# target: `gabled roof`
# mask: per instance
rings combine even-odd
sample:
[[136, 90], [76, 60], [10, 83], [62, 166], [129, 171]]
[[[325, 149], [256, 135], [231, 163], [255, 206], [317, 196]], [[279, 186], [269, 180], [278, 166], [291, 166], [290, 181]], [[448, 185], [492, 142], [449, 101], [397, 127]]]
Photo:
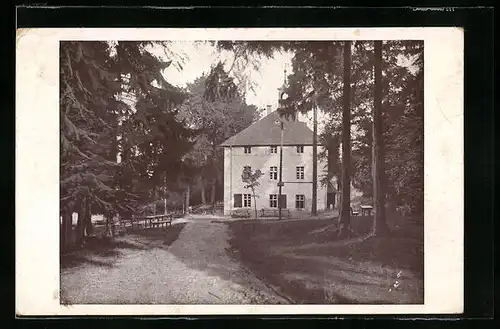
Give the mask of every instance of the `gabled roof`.
[[[275, 111], [251, 125], [237, 134], [231, 137], [220, 145], [224, 147], [235, 146], [261, 146], [280, 145], [281, 133], [280, 125], [277, 120], [280, 120], [279, 113]], [[282, 118], [284, 123], [283, 142], [284, 145], [313, 145], [313, 133], [304, 122], [296, 120]]]

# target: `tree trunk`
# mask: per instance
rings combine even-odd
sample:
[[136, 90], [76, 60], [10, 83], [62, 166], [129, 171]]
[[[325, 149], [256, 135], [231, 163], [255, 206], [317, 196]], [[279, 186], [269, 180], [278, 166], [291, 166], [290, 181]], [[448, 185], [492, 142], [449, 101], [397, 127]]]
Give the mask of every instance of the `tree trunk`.
[[106, 229], [105, 236], [109, 236], [108, 235], [112, 237], [116, 234], [114, 234], [113, 215], [110, 213], [106, 213], [105, 216]]
[[212, 206], [215, 206], [215, 200], [216, 186], [217, 182], [215, 179], [212, 183], [211, 187], [211, 191], [210, 198], [211, 198], [210, 203]]
[[91, 208], [91, 204], [87, 199], [84, 206], [84, 218], [83, 216], [84, 224], [84, 233], [87, 233], [83, 235], [86, 236], [88, 236], [92, 234], [93, 232], [93, 228], [91, 220], [91, 214], [92, 216]]
[[200, 177], [199, 182], [201, 189], [201, 200], [203, 205], [206, 205], [206, 200], [205, 187], [204, 183], [203, 178]]
[[186, 212], [190, 211], [189, 210], [190, 204], [190, 184], [188, 183], [187, 188], [186, 197], [185, 204], [186, 202], [185, 208], [186, 206]]
[[85, 204], [86, 200], [84, 198], [83, 200], [79, 210], [77, 213], [76, 237], [75, 242], [76, 246], [80, 247], [83, 246], [84, 242], [85, 232], [85, 220], [84, 216], [85, 210]]
[[156, 210], [158, 196], [158, 192], [155, 184], [154, 189], [153, 206], [153, 216], [156, 216], [156, 214], [157, 208]]
[[163, 196], [164, 201], [163, 205], [164, 209], [163, 207], [164, 212], [162, 213], [167, 214], [167, 183], [166, 172], [164, 172], [164, 179]]
[[314, 104], [313, 113], [313, 168], [312, 201], [312, 205], [311, 210], [312, 216], [316, 216], [317, 214], [317, 109], [316, 104]]
[[341, 190], [342, 192], [341, 183], [341, 175], [340, 173], [336, 175], [337, 181], [337, 189], [336, 200], [336, 204], [338, 211], [339, 216], [340, 216], [341, 198]]
[[340, 141], [340, 135], [334, 133], [331, 137], [328, 153], [329, 159], [328, 167], [329, 173], [331, 177], [335, 178], [336, 186], [332, 184], [332, 187], [336, 188], [334, 199], [333, 209], [335, 209], [335, 205], [338, 209], [341, 201], [337, 202], [337, 199], [340, 194], [341, 188], [341, 181], [342, 177], [339, 169], [340, 165], [339, 153]]
[[380, 235], [388, 233], [388, 227], [386, 219], [385, 198], [386, 191], [385, 184], [385, 160], [383, 134], [382, 99], [382, 41], [374, 41], [374, 55], [375, 59], [374, 64], [375, 77], [374, 90], [373, 130], [372, 161], [373, 190], [374, 208], [374, 213], [373, 235]]
[[65, 248], [66, 232], [65, 215], [62, 213], [64, 212], [60, 212], [60, 252], [62, 252]]
[[206, 205], [207, 204], [206, 199], [205, 187], [203, 183], [201, 186], [201, 200], [203, 205]]
[[62, 230], [61, 239], [61, 251], [63, 251], [67, 249], [68, 245], [70, 245], [72, 238], [71, 240], [72, 226], [72, 215], [70, 211], [63, 211], [61, 215], [62, 215], [62, 219], [61, 232]]
[[83, 235], [84, 237], [83, 228], [83, 222], [82, 217], [80, 212], [78, 212], [77, 215], [77, 223], [75, 229], [75, 246], [79, 247], [83, 245]]
[[344, 46], [343, 61], [344, 59], [343, 78], [343, 100], [342, 123], [342, 193], [339, 218], [340, 229], [338, 233], [342, 236], [348, 235], [351, 230], [350, 225], [350, 192], [351, 194], [350, 187], [351, 145], [350, 131], [351, 125], [350, 102], [350, 87], [351, 81], [350, 77], [351, 71], [351, 41], [345, 41]]

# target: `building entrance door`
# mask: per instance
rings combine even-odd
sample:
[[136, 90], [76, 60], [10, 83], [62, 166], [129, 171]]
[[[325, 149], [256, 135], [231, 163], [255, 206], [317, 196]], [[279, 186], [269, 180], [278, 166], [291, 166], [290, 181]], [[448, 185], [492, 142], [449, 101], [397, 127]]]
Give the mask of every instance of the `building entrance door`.
[[327, 208], [333, 210], [335, 207], [335, 193], [333, 192], [328, 192], [327, 195]]

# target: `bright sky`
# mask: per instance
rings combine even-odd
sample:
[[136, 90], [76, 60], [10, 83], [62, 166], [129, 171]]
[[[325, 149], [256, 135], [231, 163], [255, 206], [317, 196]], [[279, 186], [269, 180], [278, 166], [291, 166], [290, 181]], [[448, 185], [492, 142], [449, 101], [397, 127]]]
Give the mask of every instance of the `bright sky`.
[[[203, 74], [209, 72], [211, 65], [217, 64], [219, 60], [226, 61], [226, 70], [229, 70], [233, 62], [233, 54], [228, 52], [222, 54], [217, 51], [207, 43], [199, 43], [178, 41], [173, 43], [170, 48], [174, 61], [183, 59], [182, 70], [173, 65], [166, 69], [164, 73], [167, 81], [178, 86], [185, 86]], [[287, 69], [287, 74], [291, 73], [292, 64], [291, 66], [292, 54], [290, 53], [281, 54], [277, 52], [273, 59], [261, 59], [258, 71], [249, 65], [244, 68], [234, 68], [233, 71], [243, 71], [247, 79], [253, 81], [254, 87], [252, 90], [246, 86], [246, 100], [248, 104], [252, 104], [256, 106], [260, 109], [264, 109], [267, 105], [272, 105], [273, 109], [276, 109], [278, 105], [278, 89], [282, 86], [284, 79], [284, 70]], [[312, 115], [305, 116], [299, 115], [298, 119], [305, 122], [312, 130]], [[161, 56], [164, 54], [162, 49], [157, 49], [152, 52]], [[318, 131], [322, 131], [322, 125], [318, 124]], [[321, 121], [322, 114], [318, 114], [318, 121]], [[262, 116], [266, 115], [264, 110]]]
[[[203, 74], [209, 72], [211, 65], [215, 64], [220, 60], [227, 60], [226, 69], [229, 69], [233, 61], [233, 57], [231, 53], [220, 54], [211, 46], [207, 44], [195, 44], [192, 42], [175, 42], [170, 49], [175, 53], [186, 57], [182, 71], [172, 65], [164, 72], [167, 80], [171, 83], [180, 86], [184, 86]], [[247, 88], [247, 103], [255, 105], [260, 109], [269, 104], [276, 108], [278, 101], [278, 88], [283, 84], [285, 64], [289, 71], [291, 68], [291, 54], [276, 54], [275, 59], [262, 59], [259, 70], [255, 70], [249, 65], [243, 70], [246, 76], [255, 83], [255, 93]], [[158, 54], [163, 53], [159, 49]]]
[[[221, 61], [226, 62], [225, 67], [228, 71], [233, 62], [233, 54], [229, 52], [221, 53], [207, 43], [203, 42], [196, 43], [191, 41], [174, 41], [169, 47], [170, 53], [166, 55], [162, 47], [150, 50], [155, 54], [173, 60], [173, 62], [182, 62], [182, 69], [175, 65], [172, 65], [164, 71], [164, 75], [169, 82], [175, 85], [184, 87], [188, 83], [192, 82], [197, 78], [210, 71], [211, 66]], [[292, 54], [288, 53], [284, 54], [276, 53], [273, 59], [261, 59], [259, 69], [255, 69], [250, 65], [243, 67], [235, 67], [232, 72], [243, 72], [247, 79], [253, 82], [254, 86], [254, 91], [247, 87], [243, 87], [246, 91], [246, 100], [248, 104], [252, 104], [256, 106], [260, 109], [264, 109], [267, 105], [272, 105], [275, 110], [278, 105], [278, 88], [282, 86], [284, 78], [284, 73], [285, 67], [290, 74], [291, 66]], [[312, 112], [305, 115], [299, 115], [299, 120], [304, 121], [312, 130]], [[399, 64], [403, 66], [411, 66], [414, 58], [398, 58]], [[323, 130], [323, 124], [324, 115], [318, 111], [318, 133]], [[415, 69], [409, 69], [414, 73]]]
[[[233, 54], [229, 52], [221, 54], [213, 47], [207, 43], [201, 42], [197, 44], [189, 41], [175, 41], [170, 48], [172, 55], [168, 57], [174, 61], [184, 59], [182, 70], [172, 64], [164, 73], [168, 82], [180, 86], [184, 86], [203, 74], [209, 72], [211, 65], [216, 64], [219, 60], [226, 61], [226, 70], [228, 70], [233, 62]], [[265, 108], [269, 103], [276, 110], [278, 103], [278, 88], [282, 86], [285, 67], [290, 74], [291, 66], [292, 54], [281, 54], [277, 53], [273, 59], [264, 59], [260, 60], [260, 66], [258, 70], [254, 69], [250, 64], [241, 69], [236, 67], [233, 71], [244, 72], [245, 76], [254, 83], [254, 92], [246, 87], [247, 103], [255, 105], [260, 109]], [[299, 115], [299, 120], [304, 121], [312, 130], [312, 112], [305, 115]], [[412, 66], [413, 59], [400, 57], [398, 60], [401, 66]], [[318, 133], [323, 130], [323, 123], [324, 115], [318, 111]], [[159, 55], [163, 55], [163, 50], [159, 49], [152, 52]], [[416, 70], [410, 68], [413, 74]]]

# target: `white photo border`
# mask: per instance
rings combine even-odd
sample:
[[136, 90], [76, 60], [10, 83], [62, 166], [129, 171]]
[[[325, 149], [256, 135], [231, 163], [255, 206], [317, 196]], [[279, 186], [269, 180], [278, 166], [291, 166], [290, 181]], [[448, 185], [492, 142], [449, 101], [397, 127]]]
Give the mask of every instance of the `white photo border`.
[[[164, 316], [187, 315], [228, 315], [239, 314], [253, 315], [329, 314], [459, 314], [463, 312], [464, 301], [463, 200], [463, 168], [464, 48], [463, 29], [456, 27], [432, 27], [402, 28], [50, 28], [18, 29], [16, 39], [16, 286], [16, 315], [151, 315]], [[165, 35], [171, 40], [414, 40], [424, 40], [424, 77], [425, 81], [424, 128], [424, 211], [425, 240], [424, 285], [425, 296], [423, 305], [69, 305], [60, 305], [59, 230], [59, 51], [59, 42], [65, 40], [165, 40]]]

